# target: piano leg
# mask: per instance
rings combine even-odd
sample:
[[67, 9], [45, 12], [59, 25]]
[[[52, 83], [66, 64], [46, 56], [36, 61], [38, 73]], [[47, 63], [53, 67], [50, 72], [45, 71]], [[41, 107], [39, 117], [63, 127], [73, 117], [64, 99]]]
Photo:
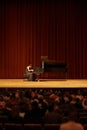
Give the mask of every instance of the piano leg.
[[67, 79], [67, 72], [65, 72], [65, 79]]

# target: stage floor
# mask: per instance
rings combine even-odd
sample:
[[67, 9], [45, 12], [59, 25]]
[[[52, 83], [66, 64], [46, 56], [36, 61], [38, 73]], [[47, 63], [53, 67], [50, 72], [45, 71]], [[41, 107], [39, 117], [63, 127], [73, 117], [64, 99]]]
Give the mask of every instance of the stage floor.
[[65, 80], [61, 79], [63, 80], [59, 79], [60, 80], [52, 79], [54, 80], [50, 79], [40, 79], [40, 81], [28, 81], [25, 79], [0, 79], [0, 88], [87, 88], [87, 79], [82, 80], [84, 79], [78, 80], [80, 79], [76, 80], [71, 79], [67, 80]]

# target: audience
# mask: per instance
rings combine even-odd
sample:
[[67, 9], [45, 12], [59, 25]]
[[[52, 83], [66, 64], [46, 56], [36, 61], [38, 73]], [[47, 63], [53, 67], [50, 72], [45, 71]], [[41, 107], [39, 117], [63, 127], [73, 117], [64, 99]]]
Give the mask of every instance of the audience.
[[64, 123], [60, 124], [60, 130], [84, 130], [84, 128], [82, 124], [77, 122], [77, 117], [78, 119], [76, 109], [72, 109], [72, 108], [71, 106], [68, 110], [68, 116], [67, 114], [68, 120], [68, 121]]
[[[22, 89], [4, 89], [0, 91], [0, 116], [4, 116], [4, 115], [8, 117], [8, 122], [13, 123], [11, 122], [18, 123], [46, 123], [53, 124], [51, 123], [62, 124], [60, 130], [65, 130], [65, 126], [66, 128], [68, 123], [70, 127], [73, 123], [73, 127], [78, 128], [79, 126], [79, 130], [83, 130], [83, 129], [82, 125], [78, 124], [73, 118], [74, 117], [78, 117], [77, 120], [80, 124], [80, 113], [84, 111], [87, 112], [87, 111], [86, 107], [84, 110], [83, 102], [86, 97], [85, 95], [86, 93], [84, 89], [56, 89], [51, 89], [40, 88], [24, 89], [20, 88]], [[70, 106], [71, 106], [77, 110], [77, 116], [73, 114], [76, 114], [74, 113], [70, 113], [69, 118], [69, 122], [68, 120], [68, 116], [69, 110], [71, 110]], [[73, 116], [72, 119], [74, 120], [71, 120], [71, 116]], [[61, 123], [66, 123], [64, 124]], [[72, 112], [74, 112], [73, 110]], [[68, 128], [66, 129], [68, 130]]]

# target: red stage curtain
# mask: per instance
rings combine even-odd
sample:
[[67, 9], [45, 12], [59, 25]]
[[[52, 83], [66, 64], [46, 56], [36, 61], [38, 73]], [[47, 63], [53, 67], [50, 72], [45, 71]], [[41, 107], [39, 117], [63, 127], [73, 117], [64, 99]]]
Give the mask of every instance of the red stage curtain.
[[[78, 79], [82, 78], [83, 79], [87, 78], [87, 59], [86, 61], [87, 53], [87, 49], [86, 51], [87, 45], [87, 2], [83, 0], [1, 0], [0, 3], [0, 78], [23, 78], [23, 73], [24, 75], [25, 68], [28, 64], [32, 63], [33, 67], [40, 66], [41, 64], [41, 56], [48, 56], [49, 59], [64, 62], [66, 62], [68, 66], [68, 78], [71, 79], [78, 78]], [[46, 78], [51, 76], [49, 75], [44, 75], [46, 76]]]

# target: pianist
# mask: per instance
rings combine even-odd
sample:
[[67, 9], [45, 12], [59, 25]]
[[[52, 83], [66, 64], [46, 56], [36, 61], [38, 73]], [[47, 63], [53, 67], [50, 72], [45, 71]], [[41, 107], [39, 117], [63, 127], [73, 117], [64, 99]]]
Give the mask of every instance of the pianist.
[[27, 72], [33, 72], [34, 71], [31, 63], [30, 65], [26, 67]]
[[34, 72], [33, 74], [34, 70], [32, 67], [32, 64], [31, 64], [27, 66], [26, 69], [26, 77], [27, 77], [29, 81], [33, 81], [33, 76]]

